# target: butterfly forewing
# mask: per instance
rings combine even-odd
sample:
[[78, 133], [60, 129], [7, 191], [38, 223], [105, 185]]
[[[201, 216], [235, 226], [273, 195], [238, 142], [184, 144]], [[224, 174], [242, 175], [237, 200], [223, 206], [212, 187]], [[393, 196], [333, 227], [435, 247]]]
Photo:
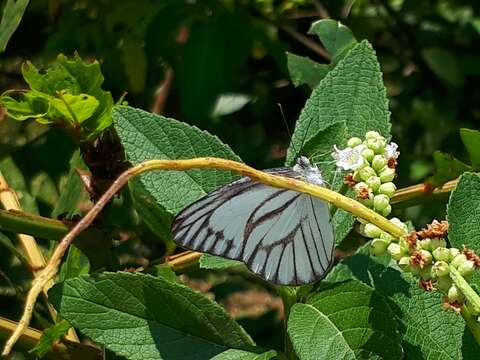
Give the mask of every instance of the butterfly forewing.
[[[242, 261], [255, 273], [274, 284], [298, 285], [312, 282], [324, 276], [333, 261], [334, 231], [331, 224], [328, 204], [316, 198], [290, 190], [273, 188], [253, 181], [248, 178], [242, 178], [215, 191], [184, 209], [175, 219], [172, 226], [172, 232], [175, 242], [183, 247], [232, 259]], [[290, 177], [299, 177], [297, 173], [288, 168], [269, 170], [270, 173]]]

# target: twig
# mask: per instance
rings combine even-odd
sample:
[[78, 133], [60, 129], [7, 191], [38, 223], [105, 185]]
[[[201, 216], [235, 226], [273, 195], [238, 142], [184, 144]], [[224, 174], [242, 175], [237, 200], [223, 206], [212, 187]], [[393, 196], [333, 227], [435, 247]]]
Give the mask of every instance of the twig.
[[310, 38], [297, 31], [290, 26], [286, 25], [281, 25], [281, 29], [301, 43], [319, 55], [326, 60], [328, 61], [332, 60], [330, 54], [321, 46], [316, 42]]
[[[32, 236], [23, 234], [17, 234], [17, 238], [21, 244], [34, 276], [33, 284], [40, 273], [39, 269], [43, 269], [45, 267], [46, 263], [45, 259], [38, 246], [35, 239]], [[0, 171], [0, 202], [6, 210], [12, 210], [21, 211], [22, 209], [18, 198], [15, 192], [9, 187], [8, 183], [2, 173]], [[44, 283], [40, 289], [47, 298], [48, 296], [48, 291], [54, 284], [53, 278], [50, 278]], [[67, 334], [67, 338], [72, 341], [79, 341], [74, 329]], [[47, 303], [50, 314], [54, 320], [56, 317], [56, 311], [50, 303]], [[31, 308], [33, 312], [34, 303]]]
[[400, 189], [397, 190], [391, 200], [391, 204], [395, 204], [403, 202], [414, 199], [419, 197], [431, 195], [439, 195], [448, 193], [452, 191], [456, 186], [459, 180], [457, 179], [447, 182], [440, 187], [433, 189], [427, 184], [419, 184]]
[[328, 189], [303, 182], [299, 180], [283, 177], [262, 172], [244, 164], [229, 160], [217, 158], [197, 158], [185, 160], [153, 160], [144, 162], [125, 171], [118, 177], [90, 210], [71, 230], [60, 242], [54, 251], [47, 265], [38, 275], [32, 283], [32, 287], [28, 294], [23, 314], [15, 330], [6, 343], [2, 355], [8, 355], [17, 340], [28, 326], [36, 300], [42, 289], [57, 273], [63, 256], [75, 238], [90, 225], [109, 200], [132, 178], [146, 171], [159, 170], [186, 170], [196, 168], [213, 168], [234, 171], [264, 184], [275, 187], [289, 189], [311, 195], [333, 204], [339, 208], [352, 213], [358, 217], [376, 225], [385, 231], [396, 237], [404, 236], [404, 230], [398, 227], [385, 218], [358, 202]]
[[319, 0], [312, 0], [315, 7], [318, 13], [318, 16], [322, 19], [329, 19], [330, 17], [328, 10], [325, 7]]
[[165, 77], [159, 85], [155, 93], [155, 99], [151, 109], [151, 113], [163, 114], [165, 106], [170, 90], [172, 82], [173, 82], [174, 74], [173, 70], [170, 67], [165, 70]]

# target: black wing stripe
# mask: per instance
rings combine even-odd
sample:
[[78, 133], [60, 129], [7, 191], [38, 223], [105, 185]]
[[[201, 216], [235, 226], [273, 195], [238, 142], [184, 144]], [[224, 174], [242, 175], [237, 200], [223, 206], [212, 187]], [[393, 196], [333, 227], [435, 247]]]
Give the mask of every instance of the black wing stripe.
[[310, 200], [313, 214], [314, 215], [315, 223], [319, 232], [320, 236], [320, 242], [322, 245], [323, 251], [325, 255], [325, 259], [327, 263], [326, 266], [327, 267], [328, 267], [329, 257], [325, 247], [325, 244], [323, 236], [319, 223], [316, 212], [314, 207], [312, 198], [310, 196]]

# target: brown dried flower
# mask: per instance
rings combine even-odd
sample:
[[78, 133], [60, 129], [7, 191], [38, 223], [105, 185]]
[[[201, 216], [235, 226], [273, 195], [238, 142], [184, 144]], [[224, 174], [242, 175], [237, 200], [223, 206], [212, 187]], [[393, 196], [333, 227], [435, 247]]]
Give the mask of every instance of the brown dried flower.
[[431, 238], [444, 238], [448, 230], [449, 225], [448, 221], [444, 221], [446, 220], [440, 222], [436, 220], [435, 219], [432, 223], [427, 225], [427, 227], [419, 231], [417, 231], [417, 236], [422, 239]]

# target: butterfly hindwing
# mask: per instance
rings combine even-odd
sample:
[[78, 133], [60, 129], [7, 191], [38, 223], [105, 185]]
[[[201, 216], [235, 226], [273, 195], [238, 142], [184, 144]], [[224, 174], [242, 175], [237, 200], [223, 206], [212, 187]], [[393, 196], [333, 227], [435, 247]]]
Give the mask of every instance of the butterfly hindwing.
[[[268, 281], [278, 284], [298, 285], [312, 282], [317, 279], [323, 277], [332, 263], [334, 243], [334, 234], [330, 219], [329, 207], [327, 203], [307, 195], [289, 190], [270, 187], [247, 178], [242, 178], [213, 192], [185, 208], [175, 219], [172, 225], [172, 233], [177, 244], [183, 247], [232, 259], [242, 261], [254, 272]], [[288, 168], [269, 170], [275, 174], [290, 177], [298, 177], [297, 173]]]

